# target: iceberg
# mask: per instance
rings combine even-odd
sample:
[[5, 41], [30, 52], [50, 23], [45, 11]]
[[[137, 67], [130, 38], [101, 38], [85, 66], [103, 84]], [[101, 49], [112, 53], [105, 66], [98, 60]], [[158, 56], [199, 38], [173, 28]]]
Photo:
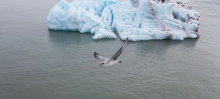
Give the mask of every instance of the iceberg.
[[119, 37], [124, 41], [128, 36], [128, 39], [133, 41], [148, 40], [172, 39], [175, 40], [183, 40], [186, 38], [197, 38], [199, 34], [199, 20], [200, 16], [199, 13], [192, 9], [191, 5], [173, 0], [75, 0], [70, 3], [64, 0], [62, 0], [51, 9], [47, 18], [48, 26], [49, 29], [57, 30], [70, 31], [78, 31], [82, 33], [90, 33], [94, 35], [92, 39], [110, 38], [117, 38], [115, 33], [118, 33]]

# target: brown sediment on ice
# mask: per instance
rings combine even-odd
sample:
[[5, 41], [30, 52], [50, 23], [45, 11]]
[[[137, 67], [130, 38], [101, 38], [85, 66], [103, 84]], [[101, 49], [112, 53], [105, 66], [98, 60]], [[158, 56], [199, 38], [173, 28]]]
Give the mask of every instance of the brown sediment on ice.
[[[167, 30], [164, 24], [162, 24], [161, 20], [160, 20], [155, 16], [155, 12], [150, 1], [148, 0], [148, 3], [151, 10], [151, 14], [159, 25], [161, 26], [162, 30], [166, 32], [169, 37], [172, 37], [172, 34], [168, 32], [170, 31], [168, 30]], [[162, 0], [163, 3], [165, 0]], [[159, 1], [160, 1], [161, 0], [159, 0]]]

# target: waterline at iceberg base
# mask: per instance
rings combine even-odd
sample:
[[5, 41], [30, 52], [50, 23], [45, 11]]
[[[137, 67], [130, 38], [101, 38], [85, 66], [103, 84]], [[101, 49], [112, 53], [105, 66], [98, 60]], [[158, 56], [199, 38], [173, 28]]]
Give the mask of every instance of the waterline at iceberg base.
[[109, 38], [116, 38], [115, 33], [118, 33], [120, 38], [124, 40], [128, 37], [128, 39], [133, 41], [146, 40], [170, 39], [177, 40], [182, 40], [186, 38], [197, 38], [199, 33], [199, 18], [200, 16], [198, 12], [194, 11], [190, 5], [179, 2], [175, 0], [75, 0], [70, 3], [64, 0], [62, 0], [52, 8], [47, 18], [48, 25], [49, 29], [55, 30], [72, 31], [78, 31], [82, 33], [90, 33], [94, 34], [93, 39]]

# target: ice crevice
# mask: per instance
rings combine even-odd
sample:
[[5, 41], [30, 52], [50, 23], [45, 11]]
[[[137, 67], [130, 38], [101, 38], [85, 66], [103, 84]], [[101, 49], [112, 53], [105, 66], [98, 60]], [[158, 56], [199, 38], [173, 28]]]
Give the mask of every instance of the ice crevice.
[[200, 16], [199, 13], [192, 9], [192, 8], [189, 4], [178, 2], [175, 0], [75, 0], [70, 3], [64, 0], [62, 0], [58, 3], [51, 9], [47, 18], [48, 26], [49, 29], [57, 30], [70, 31], [78, 31], [82, 33], [90, 33], [94, 35], [92, 39], [112, 38], [116, 38], [115, 33], [118, 33], [119, 37], [124, 40], [128, 37], [131, 41], [150, 40], [168, 39], [179, 40], [183, 40], [186, 38], [197, 38], [199, 33], [199, 20]]

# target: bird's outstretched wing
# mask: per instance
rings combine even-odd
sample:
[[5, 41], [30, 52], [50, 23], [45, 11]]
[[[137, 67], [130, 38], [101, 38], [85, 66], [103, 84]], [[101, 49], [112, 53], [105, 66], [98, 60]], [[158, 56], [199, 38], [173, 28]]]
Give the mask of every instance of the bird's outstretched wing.
[[110, 60], [117, 60], [117, 58], [123, 51], [127, 45], [128, 39], [128, 37], [127, 37], [125, 42], [122, 46], [114, 55]]
[[94, 56], [95, 58], [100, 60], [104, 60], [108, 59], [108, 58], [101, 56], [99, 53], [95, 52], [94, 51]]

